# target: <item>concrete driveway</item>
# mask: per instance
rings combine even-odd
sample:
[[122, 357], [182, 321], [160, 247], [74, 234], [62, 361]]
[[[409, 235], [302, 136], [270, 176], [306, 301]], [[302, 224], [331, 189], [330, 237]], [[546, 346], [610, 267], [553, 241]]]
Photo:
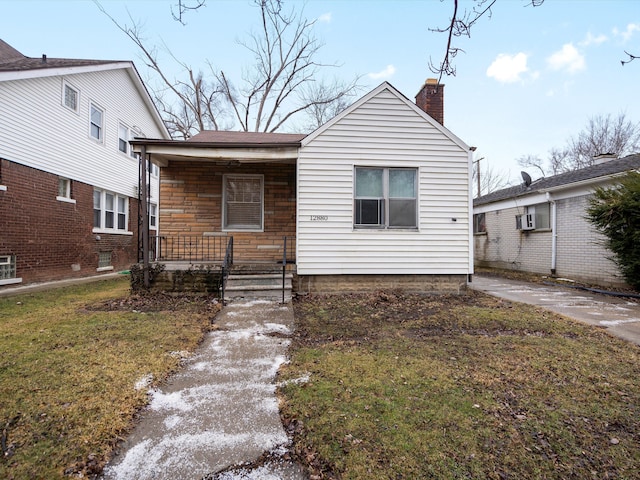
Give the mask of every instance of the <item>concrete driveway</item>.
[[491, 295], [513, 301], [535, 305], [582, 322], [604, 328], [610, 333], [640, 346], [640, 302], [624, 298], [589, 292], [582, 290], [560, 286], [540, 284], [479, 275], [474, 275], [469, 287], [475, 290], [481, 291]]

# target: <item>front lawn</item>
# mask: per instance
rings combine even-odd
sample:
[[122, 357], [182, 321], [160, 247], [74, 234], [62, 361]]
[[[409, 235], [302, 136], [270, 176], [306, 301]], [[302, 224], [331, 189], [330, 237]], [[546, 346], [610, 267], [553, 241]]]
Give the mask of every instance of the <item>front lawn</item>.
[[193, 351], [202, 338], [218, 308], [206, 298], [192, 299], [157, 295], [150, 297], [129, 296], [128, 279], [124, 278], [0, 299], [0, 422], [2, 457], [0, 461], [0, 479], [54, 479], [69, 475], [86, 476], [99, 472], [118, 440], [131, 427], [135, 412], [147, 401], [148, 384], [160, 381], [177, 368], [186, 354]]
[[640, 478], [640, 349], [593, 327], [583, 325], [534, 307], [511, 303], [472, 292], [467, 296], [424, 297], [398, 294], [311, 296], [295, 302], [296, 330], [291, 351], [291, 363], [281, 371], [282, 414], [286, 427], [294, 434], [295, 455], [310, 468], [316, 478], [369, 479], [523, 479], [573, 479]]

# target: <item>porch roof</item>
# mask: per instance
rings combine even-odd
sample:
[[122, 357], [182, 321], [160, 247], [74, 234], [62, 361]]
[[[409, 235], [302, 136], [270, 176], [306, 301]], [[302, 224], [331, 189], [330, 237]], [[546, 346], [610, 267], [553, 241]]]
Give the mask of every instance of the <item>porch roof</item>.
[[166, 167], [169, 161], [193, 161], [212, 162], [229, 164], [242, 163], [264, 163], [268, 162], [293, 163], [297, 160], [299, 147], [306, 134], [295, 134], [252, 132], [204, 131], [187, 140], [172, 140], [137, 138], [130, 141], [135, 152], [140, 153], [143, 147], [153, 163]]

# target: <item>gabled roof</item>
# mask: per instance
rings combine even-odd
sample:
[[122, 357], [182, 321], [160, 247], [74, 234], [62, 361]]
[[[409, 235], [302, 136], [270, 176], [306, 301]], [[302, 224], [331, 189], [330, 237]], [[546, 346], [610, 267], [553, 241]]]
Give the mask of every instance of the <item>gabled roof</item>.
[[465, 151], [469, 151], [469, 146], [455, 135], [449, 130], [434, 119], [389, 83], [385, 81], [377, 87], [364, 96], [333, 118], [305, 137], [302, 142], [304, 146], [321, 134], [326, 130], [346, 116], [377, 95], [384, 90], [388, 90], [400, 100], [422, 117], [429, 123]]
[[90, 72], [120, 69], [124, 69], [128, 74], [143, 101], [144, 101], [165, 138], [171, 138], [168, 130], [134, 64], [130, 61], [53, 58], [46, 57], [38, 58], [27, 57], [0, 38], [0, 81], [7, 81], [75, 74]]
[[49, 58], [45, 56], [38, 58], [33, 58], [25, 56], [10, 45], [0, 39], [0, 72], [15, 72], [44, 69], [101, 65], [113, 63], [119, 63], [118, 61], [108, 60], [74, 59], [58, 58]]
[[205, 130], [188, 139], [187, 142], [192, 143], [204, 143], [223, 146], [232, 146], [236, 145], [247, 146], [253, 145], [258, 146], [282, 146], [286, 145], [299, 146], [301, 141], [307, 134], [274, 133], [254, 132], [222, 131]]
[[542, 193], [551, 190], [558, 190], [563, 188], [569, 188], [575, 185], [592, 180], [595, 182], [598, 179], [618, 176], [628, 171], [640, 168], [640, 154], [634, 154], [619, 159], [611, 160], [595, 165], [576, 170], [538, 179], [531, 183], [528, 187], [524, 184], [517, 185], [493, 192], [473, 200], [473, 205], [478, 206], [534, 193]]

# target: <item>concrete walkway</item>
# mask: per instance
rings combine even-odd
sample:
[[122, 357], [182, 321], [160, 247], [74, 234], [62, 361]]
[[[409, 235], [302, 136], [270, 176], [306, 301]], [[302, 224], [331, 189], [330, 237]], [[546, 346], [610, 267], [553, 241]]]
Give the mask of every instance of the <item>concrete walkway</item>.
[[[103, 478], [124, 480], [167, 479], [235, 479], [300, 480], [306, 478], [300, 467], [278, 458], [285, 451], [289, 441], [280, 420], [274, 382], [277, 370], [285, 361], [293, 319], [292, 306], [266, 301], [255, 301], [243, 303], [232, 303], [225, 307], [215, 320], [219, 330], [208, 333], [206, 339], [181, 372], [172, 377], [165, 387], [151, 392], [150, 406], [142, 413], [140, 422], [124, 444], [122, 450], [104, 470]], [[271, 452], [276, 459], [252, 471], [243, 469], [215, 475], [230, 466], [255, 461], [265, 452]]]
[[612, 334], [631, 342], [640, 345], [640, 303], [625, 298], [593, 293], [577, 289], [559, 286], [533, 283], [478, 275], [474, 275], [469, 287], [503, 299], [535, 305], [566, 316], [585, 323], [605, 328]]

